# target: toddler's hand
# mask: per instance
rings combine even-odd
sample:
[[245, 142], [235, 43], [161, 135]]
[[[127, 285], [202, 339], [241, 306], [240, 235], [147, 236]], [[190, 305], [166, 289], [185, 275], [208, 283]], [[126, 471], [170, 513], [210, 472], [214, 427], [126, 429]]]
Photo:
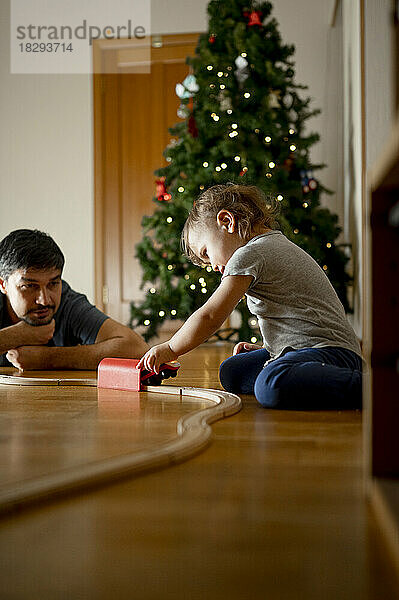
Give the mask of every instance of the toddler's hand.
[[163, 364], [170, 361], [174, 360], [179, 356], [174, 352], [172, 351], [168, 343], [166, 342], [161, 344], [160, 344], [153, 347], [142, 357], [137, 365], [137, 368], [152, 371], [158, 374], [159, 372], [159, 367]]
[[259, 349], [263, 348], [262, 347], [261, 345], [249, 343], [247, 342], [240, 342], [235, 345], [235, 346], [233, 350], [233, 355], [239, 354], [240, 353], [247, 352]]

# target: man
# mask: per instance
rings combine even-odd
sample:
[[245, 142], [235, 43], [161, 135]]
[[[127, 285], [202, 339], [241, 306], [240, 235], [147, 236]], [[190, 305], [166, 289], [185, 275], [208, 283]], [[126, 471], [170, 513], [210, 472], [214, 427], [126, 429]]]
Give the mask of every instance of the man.
[[64, 257], [59, 247], [50, 236], [37, 230], [21, 229], [12, 232], [0, 242], [0, 331], [0, 366], [14, 366], [21, 370], [48, 369], [95, 369], [103, 357], [120, 357], [139, 358], [148, 350], [148, 346], [137, 333], [108, 317], [88, 302], [86, 296], [75, 292], [61, 277], [64, 264]]

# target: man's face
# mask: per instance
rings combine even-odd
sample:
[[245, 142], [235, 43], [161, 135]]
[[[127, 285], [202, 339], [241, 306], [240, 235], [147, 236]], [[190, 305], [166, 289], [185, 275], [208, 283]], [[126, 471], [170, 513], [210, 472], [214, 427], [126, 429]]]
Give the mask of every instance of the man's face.
[[11, 320], [15, 323], [22, 320], [29, 324], [34, 326], [45, 325], [51, 322], [60, 304], [62, 287], [61, 276], [61, 270], [54, 268], [41, 270], [29, 268], [29, 269], [19, 269], [15, 271], [9, 276], [7, 280], [0, 280], [1, 291], [6, 295], [8, 308]]

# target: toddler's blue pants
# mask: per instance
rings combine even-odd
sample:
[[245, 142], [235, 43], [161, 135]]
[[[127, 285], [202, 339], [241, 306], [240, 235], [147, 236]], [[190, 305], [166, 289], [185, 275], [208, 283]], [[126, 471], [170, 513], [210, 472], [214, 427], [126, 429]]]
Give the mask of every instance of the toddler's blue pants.
[[347, 409], [362, 408], [362, 359], [355, 353], [349, 350], [337, 347], [326, 347], [322, 348], [308, 348], [297, 350], [290, 350], [264, 367], [265, 362], [271, 358], [266, 348], [237, 354], [225, 360], [220, 367], [220, 381], [225, 390], [239, 394], [254, 394], [259, 403], [266, 408], [291, 409]]

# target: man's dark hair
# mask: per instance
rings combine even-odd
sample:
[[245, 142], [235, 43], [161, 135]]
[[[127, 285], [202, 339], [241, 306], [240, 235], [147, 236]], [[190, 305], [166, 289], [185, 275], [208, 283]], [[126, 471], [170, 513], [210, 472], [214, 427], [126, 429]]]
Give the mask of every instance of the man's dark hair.
[[18, 229], [7, 235], [0, 243], [0, 277], [5, 280], [18, 269], [27, 269], [31, 268], [40, 270], [54, 268], [62, 270], [65, 262], [64, 256], [59, 247], [51, 237], [47, 234], [38, 230], [22, 229]]

